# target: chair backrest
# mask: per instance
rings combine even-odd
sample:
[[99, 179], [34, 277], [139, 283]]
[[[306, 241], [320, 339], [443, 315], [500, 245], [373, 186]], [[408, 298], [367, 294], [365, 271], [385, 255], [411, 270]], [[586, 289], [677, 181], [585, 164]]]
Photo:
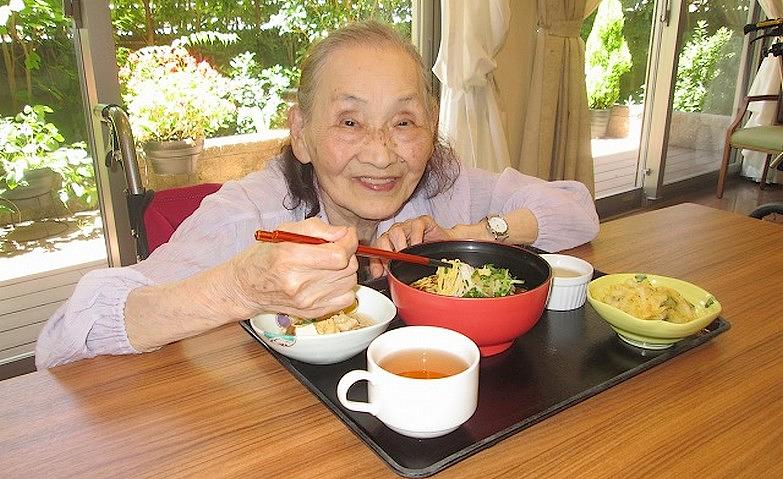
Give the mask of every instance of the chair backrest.
[[155, 192], [143, 213], [143, 221], [147, 243], [147, 255], [159, 246], [167, 242], [180, 224], [198, 208], [205, 197], [217, 191], [223, 185], [212, 183], [206, 183], [197, 185], [176, 188]]

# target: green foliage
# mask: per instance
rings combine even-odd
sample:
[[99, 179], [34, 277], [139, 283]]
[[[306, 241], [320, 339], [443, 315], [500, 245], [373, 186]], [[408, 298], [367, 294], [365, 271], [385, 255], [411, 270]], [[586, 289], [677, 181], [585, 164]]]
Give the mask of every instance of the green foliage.
[[591, 32], [586, 43], [586, 77], [588, 101], [590, 109], [602, 109], [610, 107], [616, 103], [620, 95], [620, 83], [622, 76], [630, 70], [632, 66], [631, 56], [623, 32], [624, 19], [620, 0], [604, 0], [598, 8]]
[[[648, 54], [651, 26], [655, 18], [655, 2], [651, 0], [621, 0], [625, 17], [623, 32], [629, 46], [633, 64], [632, 70], [621, 78], [620, 100], [631, 98], [637, 102], [643, 101], [644, 92], [643, 87], [646, 80], [646, 66], [648, 62]], [[739, 52], [742, 44], [742, 26], [746, 21], [750, 3], [736, 0], [690, 0], [682, 6], [688, 9], [682, 20], [686, 44], [697, 24], [703, 20], [708, 23], [707, 34], [712, 35], [721, 27], [725, 27], [735, 32], [730, 42], [723, 50], [727, 52]], [[739, 65], [735, 56], [731, 58], [723, 57], [717, 67], [723, 72], [716, 78], [708, 89], [703, 111], [709, 111], [722, 114], [731, 114], [733, 106], [734, 90]]]
[[29, 171], [42, 168], [49, 168], [62, 176], [62, 187], [59, 193], [61, 201], [66, 204], [72, 198], [79, 198], [88, 205], [94, 204], [97, 197], [92, 161], [86, 150], [86, 145], [82, 142], [66, 145], [62, 136], [55, 125], [46, 120], [46, 115], [53, 112], [48, 106], [40, 105], [31, 106], [27, 105], [14, 117], [0, 117], [0, 193], [14, 189], [21, 185], [26, 185], [25, 174]]
[[14, 116], [24, 104], [50, 104], [55, 111], [50, 115], [50, 121], [58, 124], [64, 137], [70, 141], [84, 138], [86, 134], [85, 124], [82, 118], [74, 118], [74, 112], [79, 112], [82, 107], [69, 21], [62, 14], [62, 0], [0, 0], [0, 37], [4, 38], [3, 53], [0, 57], [0, 116]]
[[733, 108], [736, 84], [739, 72], [740, 62], [737, 61], [737, 57], [742, 50], [743, 36], [740, 32], [734, 32], [729, 40], [723, 48], [719, 60], [716, 65], [716, 69], [720, 72], [711, 83], [708, 88], [704, 100], [701, 111], [709, 113], [730, 116], [734, 112]]
[[140, 49], [130, 54], [127, 63], [119, 73], [124, 86], [123, 98], [126, 104], [135, 140], [139, 145], [151, 141], [181, 140], [188, 138], [203, 138], [225, 126], [235, 112], [234, 104], [228, 100], [229, 90], [229, 80], [214, 69], [205, 61], [198, 62], [182, 47], [154, 46]]
[[64, 139], [55, 126], [45, 121], [45, 114], [53, 112], [49, 107], [41, 105], [25, 106], [22, 112], [13, 117], [3, 117], [0, 121], [0, 166], [2, 170], [1, 178], [8, 189], [13, 189], [23, 182], [24, 173], [29, 170], [46, 167], [52, 155], [61, 145]]
[[679, 56], [676, 83], [673, 98], [673, 108], [678, 111], [697, 112], [702, 111], [709, 86], [712, 82], [721, 72], [718, 66], [719, 61], [725, 56], [733, 57], [733, 52], [724, 55], [723, 51], [725, 46], [732, 37], [732, 32], [728, 28], [722, 27], [712, 35], [707, 35], [707, 22], [702, 20], [697, 25], [690, 40], [684, 45]]
[[294, 72], [290, 70], [284, 70], [279, 64], [262, 70], [256, 61], [252, 52], [245, 52], [231, 60], [231, 75], [230, 96], [237, 106], [236, 125], [236, 133], [247, 133], [260, 132], [275, 127], [282, 127], [285, 123], [285, 115], [288, 105], [284, 100], [284, 94], [289, 89]]
[[[215, 1], [199, 6], [198, 11], [185, 7], [187, 2], [175, 0], [151, 3], [148, 10], [134, 0], [114, 0], [112, 13], [119, 43], [131, 45], [131, 39], [153, 40], [157, 43], [171, 41], [171, 47], [187, 47], [188, 54], [198, 59], [207, 59], [215, 70], [230, 77], [227, 99], [236, 106], [236, 114], [229, 120], [222, 123], [221, 134], [256, 132], [285, 125], [286, 93], [298, 83], [298, 63], [311, 42], [323, 37], [331, 30], [352, 21], [371, 18], [395, 24], [403, 35], [410, 35], [411, 9], [410, 0], [362, 0], [348, 1], [328, 0], [292, 1], [284, 0], [247, 2]], [[139, 118], [134, 121], [130, 100], [129, 71], [136, 68], [143, 78], [149, 66], [128, 64], [134, 55], [120, 47], [121, 82], [132, 123], [143, 124]], [[134, 134], [154, 136], [151, 131], [164, 125], [150, 125], [134, 129]], [[147, 116], [162, 119], [162, 110], [145, 105]], [[160, 81], [156, 81], [156, 89], [160, 89]], [[141, 101], [136, 91], [136, 102]]]
[[640, 104], [644, 102], [645, 84], [647, 75], [648, 51], [650, 46], [651, 30], [655, 13], [655, 2], [651, 0], [621, 0], [623, 4], [624, 18], [623, 34], [628, 44], [633, 66], [630, 71], [622, 76], [620, 84], [620, 100], [624, 102]]
[[281, 37], [288, 37], [296, 51], [294, 62], [298, 64], [310, 43], [326, 36], [328, 32], [353, 21], [368, 19], [373, 19], [394, 25], [403, 36], [410, 37], [411, 32], [410, 27], [412, 16], [410, 2], [395, 0], [370, 0], [336, 1], [314, 0], [305, 1], [299, 0], [283, 0], [278, 2], [279, 10], [268, 19], [260, 28], [264, 30], [276, 30]]

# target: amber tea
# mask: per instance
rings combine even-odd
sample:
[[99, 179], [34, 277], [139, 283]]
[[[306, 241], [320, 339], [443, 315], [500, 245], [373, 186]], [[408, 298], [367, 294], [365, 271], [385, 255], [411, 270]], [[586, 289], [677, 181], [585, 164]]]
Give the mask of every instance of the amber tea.
[[400, 376], [416, 379], [440, 379], [458, 374], [466, 370], [469, 364], [458, 355], [444, 351], [428, 349], [409, 349], [395, 352], [385, 357], [379, 362], [379, 366], [385, 370]]

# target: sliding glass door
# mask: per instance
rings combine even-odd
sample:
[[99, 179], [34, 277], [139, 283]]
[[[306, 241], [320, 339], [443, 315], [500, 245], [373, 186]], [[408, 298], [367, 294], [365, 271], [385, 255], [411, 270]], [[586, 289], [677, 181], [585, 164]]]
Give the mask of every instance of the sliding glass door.
[[[744, 77], [739, 70], [743, 48], [742, 27], [748, 18], [752, 0], [725, 0], [718, 2], [699, 0], [603, 0], [594, 16], [586, 21], [583, 36], [586, 41], [586, 74], [592, 117], [596, 196], [607, 204], [623, 204], [620, 209], [633, 208], [663, 196], [664, 186], [714, 173], [720, 165], [723, 138], [736, 104], [737, 80]], [[605, 72], [590, 65], [602, 62]]]
[[725, 133], [730, 124], [733, 112], [744, 36], [742, 29], [748, 18], [748, 0], [725, 0], [720, 2], [690, 2], [680, 15], [680, 33], [676, 51], [677, 63], [671, 101], [671, 111], [666, 134], [664, 186], [670, 184], [717, 171], [720, 166]]
[[106, 258], [93, 162], [93, 155], [86, 119], [73, 29], [61, 6], [54, 2], [13, 2], [0, 8], [0, 49], [2, 53], [2, 74], [0, 78], [0, 235], [0, 281], [11, 279]]
[[640, 188], [639, 167], [643, 115], [647, 101], [648, 58], [653, 27], [654, 2], [631, 0], [603, 0], [594, 14], [586, 20], [582, 32], [586, 47], [586, 81], [591, 120], [591, 144], [594, 163], [596, 198], [604, 198], [625, 193]]
[[36, 337], [47, 319], [69, 296], [79, 278], [87, 271], [108, 265], [105, 216], [101, 212], [96, 158], [101, 158], [103, 149], [97, 147], [89, 120], [91, 113], [86, 100], [85, 73], [79, 32], [60, 1], [11, 0], [0, 3], [0, 363], [22, 358], [32, 354]]

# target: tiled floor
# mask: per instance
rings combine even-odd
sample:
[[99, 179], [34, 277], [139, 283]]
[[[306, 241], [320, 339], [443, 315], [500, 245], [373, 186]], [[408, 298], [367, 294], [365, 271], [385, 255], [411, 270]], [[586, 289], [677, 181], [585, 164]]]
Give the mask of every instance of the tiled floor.
[[100, 215], [98, 210], [76, 214], [69, 218], [61, 218], [26, 222], [19, 224], [0, 227], [0, 283], [31, 275], [45, 273], [53, 270], [106, 259], [107, 254]]

